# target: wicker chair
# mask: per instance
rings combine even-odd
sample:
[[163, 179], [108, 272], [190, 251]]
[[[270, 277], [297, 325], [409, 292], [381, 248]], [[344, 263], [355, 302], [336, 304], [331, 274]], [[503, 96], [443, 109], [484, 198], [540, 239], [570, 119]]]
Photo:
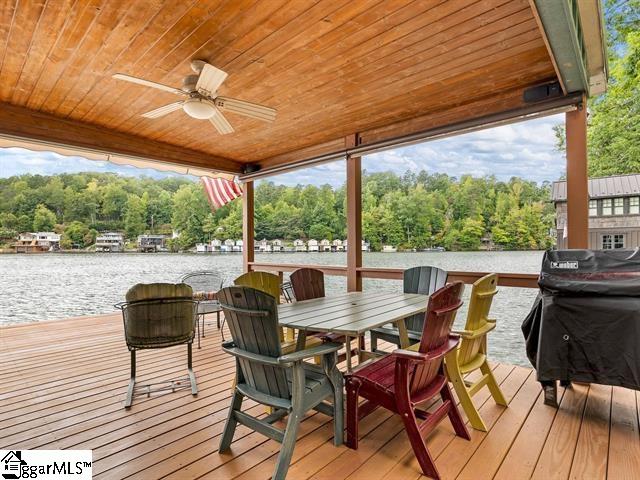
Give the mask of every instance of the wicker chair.
[[[134, 398], [142, 390], [149, 396], [154, 392], [190, 387], [193, 395], [197, 395], [197, 385], [192, 366], [192, 343], [195, 335], [197, 302], [193, 301], [193, 292], [190, 286], [183, 284], [155, 283], [151, 284], [137, 284], [126, 293], [126, 301], [115, 306], [122, 310], [126, 343], [131, 355], [131, 374], [125, 402], [125, 408], [131, 407]], [[187, 359], [188, 377], [145, 385], [136, 385], [136, 351], [142, 349], [153, 349], [170, 347], [187, 343], [188, 355]], [[153, 389], [153, 385], [165, 385]]]
[[[205, 338], [205, 316], [208, 314], [216, 313], [216, 320], [217, 328], [221, 329], [224, 323], [224, 318], [221, 323], [221, 308], [217, 298], [217, 292], [222, 288], [224, 281], [224, 277], [217, 272], [209, 271], [198, 271], [189, 273], [183, 276], [179, 281], [192, 287], [193, 291], [193, 297], [197, 304], [197, 312], [198, 316], [201, 320], [202, 328], [198, 322], [198, 348], [201, 348], [200, 337]], [[221, 338], [224, 340], [224, 333]]]

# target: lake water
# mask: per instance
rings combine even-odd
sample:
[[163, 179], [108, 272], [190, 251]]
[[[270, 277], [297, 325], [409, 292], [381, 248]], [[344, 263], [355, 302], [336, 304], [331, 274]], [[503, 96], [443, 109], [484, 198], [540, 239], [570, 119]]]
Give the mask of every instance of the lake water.
[[[70, 317], [114, 312], [114, 304], [123, 300], [128, 287], [140, 282], [176, 282], [184, 273], [195, 270], [218, 270], [231, 280], [242, 272], [242, 260], [239, 254], [121, 254], [68, 254], [0, 255], [0, 325], [60, 319]], [[363, 253], [364, 266], [402, 268], [430, 264], [451, 271], [484, 271], [534, 273], [539, 272], [543, 252], [459, 252]], [[536, 296], [537, 290], [501, 287], [492, 307], [492, 316], [496, 318], [498, 326], [490, 337], [490, 354], [494, 359], [522, 365], [527, 363], [524, 353], [524, 344], [520, 327]], [[256, 254], [256, 261], [269, 262], [346, 265], [345, 253]], [[364, 279], [364, 289], [401, 290], [401, 282], [375, 279]], [[326, 276], [327, 294], [342, 292], [346, 289], [346, 278]], [[466, 303], [458, 316], [456, 326], [462, 327], [466, 314]], [[470, 290], [468, 285], [464, 296], [467, 301]]]

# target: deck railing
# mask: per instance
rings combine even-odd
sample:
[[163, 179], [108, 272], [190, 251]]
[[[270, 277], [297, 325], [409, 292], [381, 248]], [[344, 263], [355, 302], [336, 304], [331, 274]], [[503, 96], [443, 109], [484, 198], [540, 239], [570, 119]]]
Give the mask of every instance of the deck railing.
[[[282, 276], [283, 272], [291, 272], [302, 267], [313, 268], [323, 271], [324, 274], [335, 276], [347, 276], [347, 267], [339, 265], [319, 265], [282, 263], [250, 262], [249, 266], [251, 270], [257, 270], [275, 272]], [[538, 274], [512, 273], [507, 273], [499, 272], [499, 286], [527, 288], [538, 288]], [[364, 267], [359, 267], [357, 270], [362, 278], [366, 278], [396, 280], [402, 280], [404, 269], [398, 268]], [[467, 284], [471, 284], [480, 278], [491, 272], [474, 272], [450, 271], [448, 277], [449, 281], [461, 281]]]

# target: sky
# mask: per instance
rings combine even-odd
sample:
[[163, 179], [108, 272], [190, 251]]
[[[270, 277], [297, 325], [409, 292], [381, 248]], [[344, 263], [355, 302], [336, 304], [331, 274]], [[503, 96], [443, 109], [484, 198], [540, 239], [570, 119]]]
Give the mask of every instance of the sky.
[[[424, 169], [429, 173], [446, 173], [451, 176], [470, 174], [474, 176], [493, 175], [503, 181], [515, 176], [538, 182], [557, 180], [565, 171], [564, 155], [556, 150], [553, 126], [564, 122], [564, 115], [555, 115], [415, 145], [369, 155], [363, 158], [363, 168], [369, 172], [392, 171], [400, 175], [409, 170], [416, 172]], [[88, 160], [80, 157], [66, 157], [50, 152], [38, 152], [15, 148], [0, 148], [0, 178], [28, 173], [45, 175], [86, 171], [111, 172], [129, 176], [145, 175], [157, 178], [179, 175], [153, 170], [112, 164], [108, 162]], [[276, 183], [288, 185], [307, 184], [340, 186], [346, 178], [344, 162], [340, 161], [275, 176], [268, 178]]]

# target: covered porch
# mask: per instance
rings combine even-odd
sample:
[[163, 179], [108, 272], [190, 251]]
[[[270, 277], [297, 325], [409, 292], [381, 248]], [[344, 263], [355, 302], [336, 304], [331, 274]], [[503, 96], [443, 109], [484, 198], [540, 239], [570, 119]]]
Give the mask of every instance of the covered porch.
[[[32, 449], [93, 449], [93, 473], [95, 479], [159, 479], [212, 478], [269, 479], [280, 444], [243, 427], [238, 431], [230, 453], [218, 454], [217, 448], [230, 400], [230, 385], [234, 372], [234, 360], [220, 350], [220, 332], [211, 327], [201, 350], [195, 350], [194, 362], [200, 391], [194, 399], [188, 390], [137, 399], [130, 411], [121, 408], [128, 380], [128, 353], [122, 338], [122, 319], [116, 314], [3, 328], [0, 339], [3, 391], [0, 395], [0, 448]], [[474, 398], [489, 429], [487, 433], [471, 430], [471, 442], [456, 438], [450, 425], [444, 421], [427, 441], [443, 479], [512, 479], [519, 478], [560, 479], [632, 479], [640, 476], [640, 435], [638, 427], [639, 398], [636, 392], [618, 387], [577, 385], [562, 393], [559, 410], [544, 405], [542, 391], [531, 368], [494, 363], [494, 372], [509, 403], [508, 409], [495, 404], [486, 390]], [[333, 446], [331, 419], [318, 413], [304, 418], [288, 478], [375, 479], [420, 479], [420, 471], [399, 418], [379, 409], [361, 424], [361, 445], [357, 451]], [[140, 352], [140, 376], [144, 382], [182, 374], [185, 352], [176, 347], [168, 350]], [[248, 403], [250, 413], [261, 414], [263, 407]]]
[[[10, 2], [0, 13], [3, 58], [0, 70], [0, 144], [61, 152], [106, 161], [159, 167], [199, 175], [232, 174], [243, 184], [243, 270], [292, 271], [296, 265], [256, 263], [254, 256], [254, 184], [258, 179], [331, 161], [344, 161], [347, 181], [347, 238], [349, 245], [360, 245], [362, 238], [361, 157], [374, 152], [551, 114], [566, 114], [568, 225], [568, 247], [586, 248], [588, 217], [586, 131], [588, 97], [602, 92], [607, 79], [600, 4], [595, 0], [384, 1], [248, 2], [234, 0], [174, 4], [108, 1], [104, 5], [24, 2]], [[216, 448], [229, 403], [234, 361], [220, 350], [220, 332], [211, 333], [193, 359], [201, 391], [196, 399], [185, 391], [139, 400], [129, 412], [121, 407], [129, 369], [120, 316], [111, 315], [3, 328], [0, 335], [4, 388], [0, 398], [0, 446], [10, 448], [93, 449], [95, 478], [269, 478], [280, 445], [246, 429], [239, 429], [230, 454], [218, 455]], [[636, 392], [615, 387], [577, 385], [563, 393], [559, 410], [547, 408], [532, 369], [497, 363], [493, 368], [510, 405], [504, 410], [482, 393], [475, 398], [490, 429], [486, 434], [473, 430], [471, 443], [457, 438], [445, 423], [429, 439], [429, 446], [443, 478], [634, 478], [640, 475], [639, 403]], [[288, 478], [419, 478], [421, 474], [399, 420], [380, 409], [363, 422], [359, 450], [332, 446], [329, 418], [314, 414], [304, 419]], [[161, 84], [179, 86], [194, 59], [205, 59], [230, 74], [222, 92], [277, 109], [276, 122], [267, 125], [250, 118], [232, 117], [235, 133], [219, 136], [208, 124], [176, 115], [152, 120], [139, 116], [170, 101], [174, 97], [114, 81], [113, 74], [139, 75]], [[361, 291], [363, 278], [400, 280], [401, 270], [366, 267], [359, 248], [349, 248], [346, 266], [315, 266], [326, 274], [346, 276], [348, 291]], [[183, 356], [176, 351], [149, 351], [140, 355], [141, 382], [182, 370]], [[536, 288], [536, 275], [514, 272], [500, 274], [501, 286]], [[453, 272], [448, 279], [473, 283], [485, 272]]]

